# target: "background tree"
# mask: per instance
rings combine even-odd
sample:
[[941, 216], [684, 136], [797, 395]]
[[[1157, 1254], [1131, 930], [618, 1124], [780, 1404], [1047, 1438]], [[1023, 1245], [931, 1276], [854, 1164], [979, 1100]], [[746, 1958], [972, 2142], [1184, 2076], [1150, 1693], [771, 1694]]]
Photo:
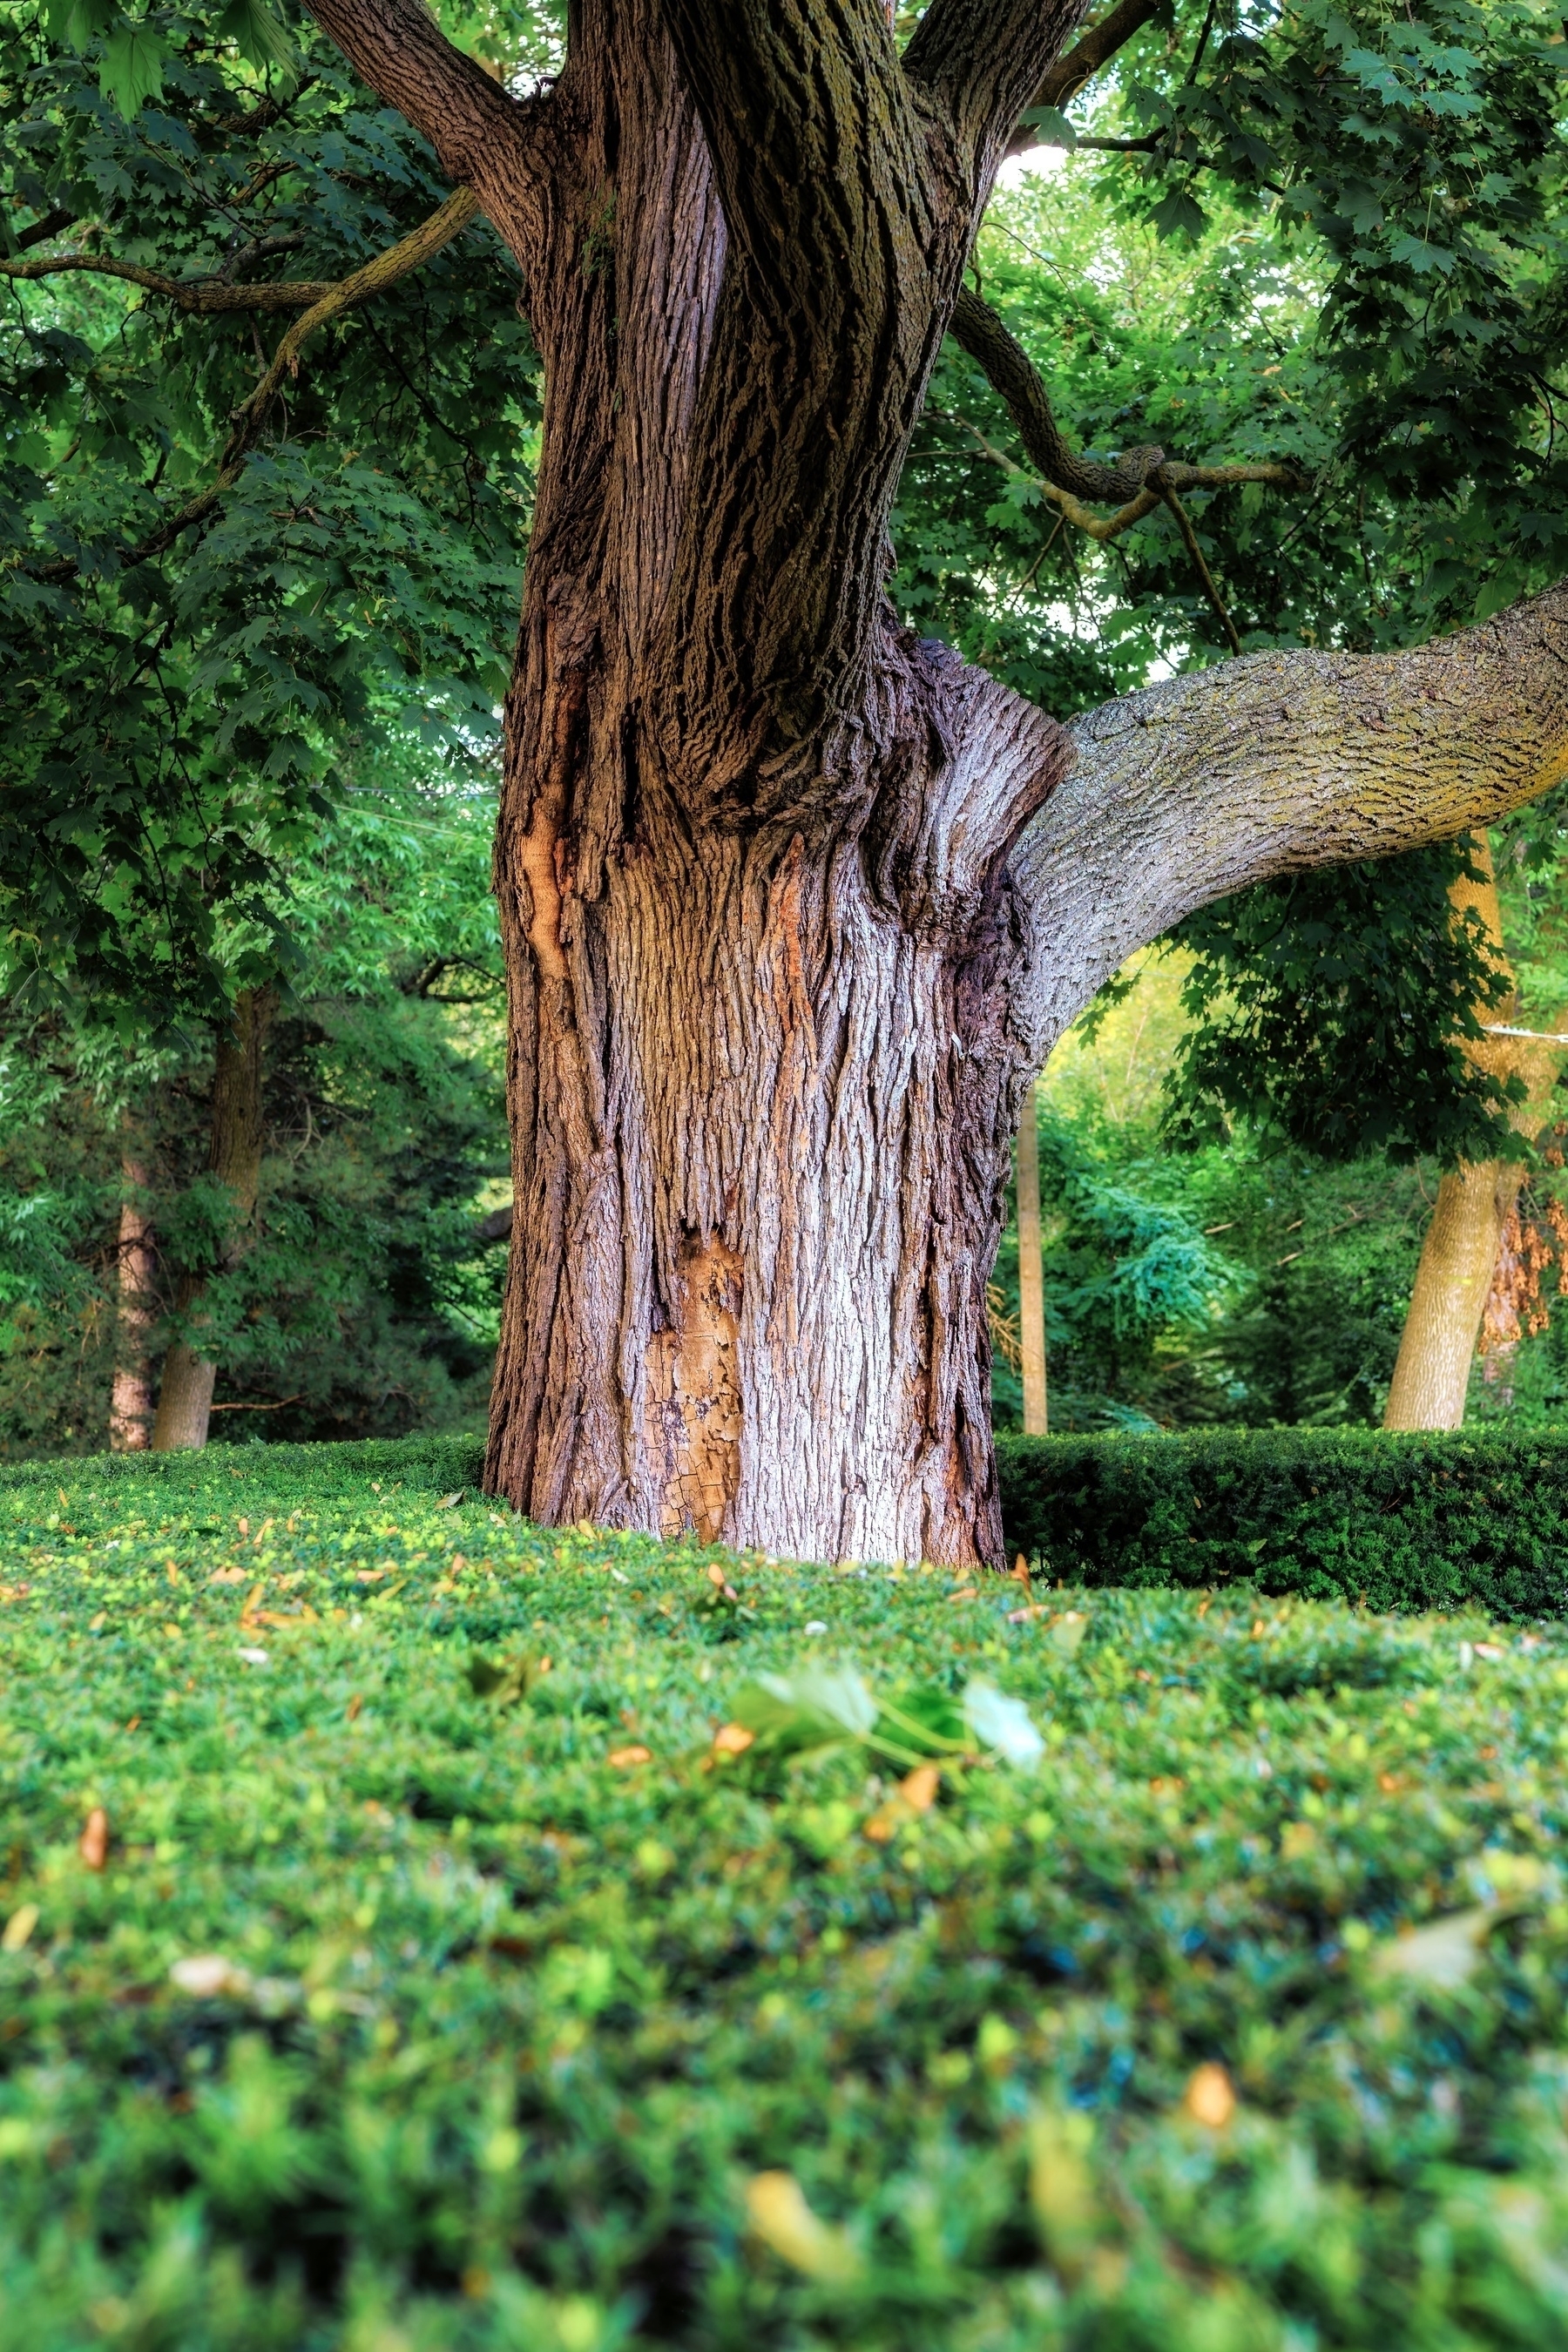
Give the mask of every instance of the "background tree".
[[[256, 1207], [242, 1254], [233, 1251], [233, 1203], [209, 1167], [215, 1035], [204, 1024], [156, 1050], [130, 1053], [113, 1034], [56, 1011], [6, 1017], [0, 1063], [0, 1451], [96, 1451], [121, 1399], [124, 1205], [138, 1215], [144, 1415], [172, 1348], [199, 1342], [218, 1377], [214, 1430], [230, 1438], [388, 1434], [481, 1416], [499, 1317], [501, 1252], [482, 1238], [478, 1218], [507, 1178], [500, 1085], [501, 992], [493, 906], [486, 887], [495, 796], [481, 772], [465, 787], [390, 738], [342, 780], [340, 810], [289, 872], [295, 984], [273, 1012], [264, 1076]], [[129, 1193], [122, 1175], [131, 1134], [139, 1172]]]

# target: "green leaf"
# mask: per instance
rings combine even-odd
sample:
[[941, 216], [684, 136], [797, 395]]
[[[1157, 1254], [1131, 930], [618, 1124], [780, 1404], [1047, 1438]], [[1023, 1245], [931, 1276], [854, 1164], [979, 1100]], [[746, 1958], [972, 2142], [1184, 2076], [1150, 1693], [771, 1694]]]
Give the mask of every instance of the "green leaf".
[[734, 1720], [753, 1733], [758, 1749], [778, 1755], [799, 1753], [850, 1738], [864, 1738], [872, 1731], [877, 1718], [877, 1706], [862, 1678], [853, 1672], [810, 1668], [793, 1677], [762, 1675], [738, 1695], [733, 1710]]
[[49, 41], [82, 51], [113, 24], [116, 13], [114, 0], [47, 0], [45, 14], [46, 31]]
[[1060, 109], [1046, 106], [1029, 109], [1020, 118], [1021, 124], [1037, 131], [1042, 143], [1074, 152], [1078, 143], [1078, 134], [1075, 127]]
[[112, 100], [126, 121], [133, 121], [145, 100], [163, 95], [163, 66], [167, 51], [159, 37], [143, 24], [121, 23], [106, 41], [100, 75], [100, 92]]
[[1194, 199], [1184, 191], [1178, 190], [1170, 192], [1152, 210], [1149, 218], [1163, 239], [1183, 235], [1194, 242], [1206, 227], [1206, 215]]
[[1045, 1754], [1045, 1743], [1023, 1703], [1002, 1693], [991, 1683], [977, 1678], [967, 1685], [963, 1700], [964, 1715], [977, 1739], [1012, 1764], [1031, 1770]]
[[285, 27], [262, 0], [230, 0], [218, 20], [219, 37], [233, 41], [245, 59], [259, 71], [274, 68], [291, 84], [299, 79], [295, 54]]

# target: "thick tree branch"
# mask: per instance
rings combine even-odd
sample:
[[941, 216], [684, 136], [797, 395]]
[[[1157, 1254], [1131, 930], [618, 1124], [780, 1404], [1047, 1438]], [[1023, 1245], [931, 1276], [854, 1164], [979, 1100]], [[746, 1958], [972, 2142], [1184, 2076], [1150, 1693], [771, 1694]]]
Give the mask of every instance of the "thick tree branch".
[[1402, 654], [1266, 653], [1180, 677], [1102, 707], [1072, 729], [1078, 764], [1020, 842], [1012, 864], [1025, 900], [1034, 908], [1037, 994], [1028, 1013], [1041, 1053], [1128, 955], [1201, 904], [1279, 873], [1395, 853], [1480, 826], [1539, 795], [1568, 773], [1568, 587], [1559, 587], [1479, 626]]
[[183, 281], [154, 270], [106, 257], [75, 254], [34, 261], [16, 260], [0, 257], [0, 276], [21, 281], [37, 280], [59, 274], [78, 272], [107, 277], [134, 285], [169, 299], [187, 312], [204, 314], [307, 308], [334, 291], [332, 281], [264, 284], [240, 287], [216, 278]]
[[[144, 562], [173, 545], [186, 530], [206, 516], [238, 478], [250, 450], [256, 446], [285, 375], [297, 375], [300, 352], [310, 334], [320, 326], [382, 291], [429, 260], [472, 222], [480, 206], [476, 194], [460, 188], [417, 229], [344, 279], [323, 288], [309, 310], [288, 330], [259, 384], [232, 416], [232, 428], [212, 483], [137, 545], [116, 553], [121, 568]], [[83, 565], [74, 557], [26, 567], [32, 576], [56, 582], [76, 577]]]
[[311, 14], [370, 86], [427, 138], [450, 178], [471, 188], [494, 225], [528, 272], [536, 262], [550, 182], [559, 167], [549, 99], [516, 100], [444, 35], [423, 0], [308, 0]]
[[903, 54], [904, 73], [945, 103], [966, 150], [981, 162], [985, 194], [997, 162], [1020, 113], [1081, 18], [1085, 0], [931, 0]]
[[[1072, 48], [1056, 61], [1044, 75], [1025, 112], [1063, 109], [1124, 44], [1157, 14], [1162, 0], [1118, 0], [1118, 4], [1089, 28]], [[1040, 132], [1037, 125], [1020, 122], [1008, 142], [1008, 153], [1021, 152], [1040, 141]]]
[[1137, 497], [1165, 454], [1158, 446], [1141, 446], [1124, 454], [1114, 467], [1086, 461], [1074, 451], [1060, 432], [1041, 379], [1027, 353], [990, 305], [965, 285], [954, 303], [949, 330], [963, 350], [974, 359], [1007, 408], [1030, 458], [1051, 483], [1080, 499], [1119, 503]]

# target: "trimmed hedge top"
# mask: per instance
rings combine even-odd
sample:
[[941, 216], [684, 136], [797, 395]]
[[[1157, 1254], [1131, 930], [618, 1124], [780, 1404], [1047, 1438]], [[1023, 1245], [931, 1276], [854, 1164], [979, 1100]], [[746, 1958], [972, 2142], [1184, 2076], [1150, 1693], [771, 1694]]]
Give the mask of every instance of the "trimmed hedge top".
[[1568, 1616], [1568, 1433], [1445, 1433], [1416, 1434], [1290, 1430], [1000, 1439], [998, 1452], [1008, 1543], [1049, 1575], [1089, 1585], [1220, 1587], [1245, 1578], [1267, 1593], [1342, 1600], [1378, 1611], [1480, 1608], [1500, 1618], [1525, 1621]]
[[[1222, 1593], [1058, 1593], [931, 1571], [800, 1570], [582, 1528], [544, 1532], [446, 1486], [454, 1457], [424, 1450], [365, 1471], [364, 1449], [243, 1449], [167, 1465], [67, 1465], [0, 1489], [0, 2336], [40, 2352], [1511, 2352], [1563, 2340], [1568, 2266], [1568, 1893], [1559, 1858], [1568, 1813], [1568, 1637]], [[858, 1675], [902, 1734], [958, 1713], [999, 1752], [909, 1773], [855, 1732]]]

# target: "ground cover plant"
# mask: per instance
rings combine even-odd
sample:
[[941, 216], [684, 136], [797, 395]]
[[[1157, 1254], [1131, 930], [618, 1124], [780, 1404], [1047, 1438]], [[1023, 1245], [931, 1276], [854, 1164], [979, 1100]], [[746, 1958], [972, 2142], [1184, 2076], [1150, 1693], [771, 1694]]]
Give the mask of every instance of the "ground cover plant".
[[[450, 1441], [393, 1446], [213, 1450], [198, 1459], [41, 1465], [0, 1475], [0, 2292], [10, 2339], [39, 2352], [77, 2345], [372, 2347], [690, 2346], [1499, 2347], [1561, 2341], [1568, 2252], [1563, 1991], [1568, 1915], [1555, 1856], [1567, 1800], [1564, 1637], [1470, 1619], [1391, 1619], [1250, 1592], [1079, 1591], [917, 1570], [805, 1568], [590, 1529], [539, 1530], [454, 1487]], [[975, 1720], [975, 1685], [1015, 1704]]]

